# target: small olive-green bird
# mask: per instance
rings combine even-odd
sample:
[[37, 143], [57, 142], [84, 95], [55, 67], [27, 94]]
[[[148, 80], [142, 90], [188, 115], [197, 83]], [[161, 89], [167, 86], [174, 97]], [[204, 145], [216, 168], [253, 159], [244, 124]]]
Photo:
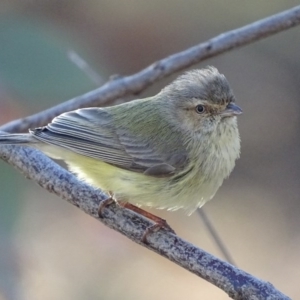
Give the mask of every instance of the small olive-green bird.
[[116, 199], [137, 205], [171, 210], [184, 209], [189, 215], [213, 197], [225, 178], [229, 176], [240, 153], [240, 141], [236, 116], [243, 112], [235, 103], [235, 98], [226, 78], [214, 66], [202, 69], [189, 71], [178, 78], [155, 96], [105, 108], [85, 108], [61, 114], [45, 127], [35, 129], [26, 134], [9, 134], [0, 136], [0, 144], [16, 144], [32, 146], [42, 151], [52, 158], [64, 160], [73, 172], [92, 185], [107, 191], [112, 191]]

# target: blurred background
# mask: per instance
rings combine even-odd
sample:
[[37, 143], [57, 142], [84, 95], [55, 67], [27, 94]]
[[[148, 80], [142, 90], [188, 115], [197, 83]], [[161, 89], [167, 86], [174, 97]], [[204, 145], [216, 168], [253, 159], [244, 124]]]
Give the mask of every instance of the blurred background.
[[[175, 0], [171, 1], [59, 0], [0, 0], [0, 124], [37, 112], [96, 88], [114, 74], [129, 75], [159, 59], [192, 46], [224, 32], [292, 7], [300, 2], [291, 0], [264, 2], [258, 0], [237, 2], [233, 0], [223, 1]], [[225, 182], [213, 200], [205, 206], [205, 210], [215, 225], [239, 267], [248, 272], [273, 284], [280, 290], [295, 299], [300, 297], [299, 283], [300, 273], [300, 183], [300, 116], [300, 28], [296, 27], [266, 39], [206, 61], [193, 67], [213, 65], [226, 75], [244, 112], [239, 121], [242, 144], [242, 154], [232, 175]], [[212, 285], [111, 230], [61, 199], [46, 192], [24, 177], [10, 166], [0, 161], [0, 300], [71, 299], [228, 299], [227, 295]], [[182, 212], [151, 211], [166, 219], [180, 236], [218, 257], [222, 257], [197, 214], [188, 217]], [[69, 58], [71, 53], [81, 56], [102, 79], [93, 80]], [[150, 88], [138, 97], [143, 97], [156, 93], [173, 78], [169, 78]]]

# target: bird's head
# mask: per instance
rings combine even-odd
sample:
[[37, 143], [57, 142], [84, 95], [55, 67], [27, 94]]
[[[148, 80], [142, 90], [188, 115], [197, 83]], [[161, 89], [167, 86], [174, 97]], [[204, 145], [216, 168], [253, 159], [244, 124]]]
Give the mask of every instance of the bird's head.
[[227, 80], [224, 75], [219, 73], [215, 67], [208, 67], [206, 68], [189, 71], [179, 77], [173, 82], [161, 91], [162, 99], [166, 99], [169, 101], [164, 101], [164, 106], [168, 106], [168, 117], [184, 129], [188, 131], [204, 133], [213, 131], [218, 126], [235, 121], [235, 117], [243, 112], [241, 108], [235, 104], [235, 98]]

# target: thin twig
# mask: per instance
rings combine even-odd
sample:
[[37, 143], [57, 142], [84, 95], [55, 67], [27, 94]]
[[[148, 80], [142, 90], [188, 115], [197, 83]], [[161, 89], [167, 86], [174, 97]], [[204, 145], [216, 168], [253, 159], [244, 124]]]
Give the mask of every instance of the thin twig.
[[111, 228], [121, 233], [137, 243], [163, 256], [218, 287], [228, 294], [232, 299], [245, 300], [268, 300], [290, 299], [275, 288], [272, 284], [261, 280], [219, 259], [187, 242], [169, 231], [162, 229], [157, 232], [147, 234], [147, 243], [143, 243], [141, 238], [148, 227], [152, 225], [150, 221], [130, 210], [124, 209], [114, 204], [106, 207], [102, 210], [102, 218], [99, 219], [98, 212], [99, 204], [107, 197], [104, 193], [80, 181], [76, 177], [59, 166], [39, 151], [24, 147], [12, 146], [0, 146], [0, 158], [6, 161], [17, 168], [28, 178], [32, 180], [48, 191], [57, 195], [64, 199]]
[[210, 220], [209, 219], [203, 208], [199, 209], [198, 208], [197, 211], [203, 222], [206, 228], [212, 237], [217, 246], [225, 259], [226, 259], [227, 262], [235, 266], [237, 266], [233, 259], [233, 258], [229, 251], [225, 245], [217, 231]]
[[100, 85], [104, 83], [103, 78], [96, 72], [90, 66], [78, 53], [73, 50], [69, 50], [67, 54], [71, 62], [72, 62], [89, 77], [93, 82], [99, 86]]
[[206, 59], [259, 40], [284, 30], [291, 28], [300, 24], [300, 5], [288, 10], [255, 22], [240, 28], [226, 32], [207, 41], [156, 62], [139, 72], [133, 75], [125, 77], [117, 77], [97, 89], [41, 112], [28, 117], [13, 121], [2, 126], [0, 129], [7, 132], [22, 132], [28, 129], [44, 125], [58, 115], [64, 112], [84, 107], [93, 106], [101, 106], [126, 95], [139, 93], [160, 79], [187, 68]]

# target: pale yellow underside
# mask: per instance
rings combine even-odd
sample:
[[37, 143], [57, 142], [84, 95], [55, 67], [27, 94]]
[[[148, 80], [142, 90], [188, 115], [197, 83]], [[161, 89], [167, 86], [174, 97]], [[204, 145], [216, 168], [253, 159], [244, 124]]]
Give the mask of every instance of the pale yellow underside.
[[62, 159], [68, 164], [71, 171], [77, 174], [78, 177], [90, 184], [107, 192], [112, 192], [117, 200], [125, 201], [140, 206], [147, 206], [161, 209], [176, 210], [182, 208], [190, 215], [197, 207], [201, 207], [205, 202], [211, 199], [221, 184], [223, 180], [219, 182], [210, 182], [202, 183], [198, 176], [192, 174], [186, 179], [174, 184], [171, 182], [171, 178], [158, 178], [122, 169], [111, 165], [99, 160], [80, 155], [62, 148], [53, 146], [45, 146], [40, 149], [50, 156], [57, 159]]

